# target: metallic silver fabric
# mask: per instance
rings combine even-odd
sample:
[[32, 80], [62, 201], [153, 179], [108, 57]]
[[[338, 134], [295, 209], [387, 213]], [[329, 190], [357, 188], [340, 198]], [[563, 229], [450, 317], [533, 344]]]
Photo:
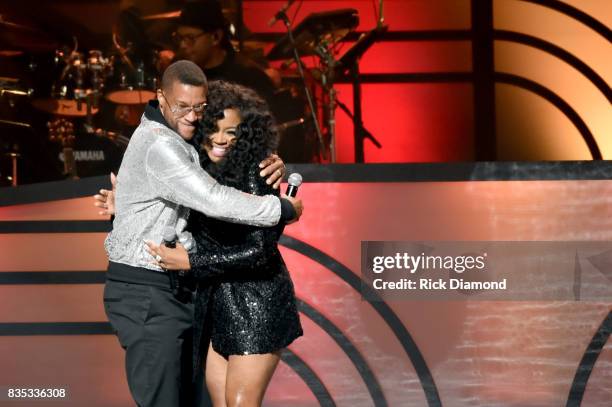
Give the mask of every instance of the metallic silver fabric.
[[245, 193], [218, 183], [201, 168], [196, 150], [171, 129], [158, 122], [150, 120], [143, 116], [140, 124], [132, 136], [117, 176], [116, 211], [112, 232], [106, 237], [105, 246], [110, 261], [160, 271], [159, 267], [151, 263], [153, 259], [145, 249], [144, 239], [160, 244], [163, 228], [168, 225], [174, 226], [180, 239], [187, 239], [184, 230], [190, 207], [211, 217], [231, 222], [259, 226], [271, 226], [278, 223], [281, 213], [280, 199], [271, 195], [260, 197]]

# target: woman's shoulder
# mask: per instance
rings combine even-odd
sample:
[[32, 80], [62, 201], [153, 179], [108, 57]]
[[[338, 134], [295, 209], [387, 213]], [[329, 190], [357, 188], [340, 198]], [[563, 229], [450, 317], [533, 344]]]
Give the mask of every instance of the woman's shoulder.
[[259, 162], [255, 162], [250, 165], [247, 170], [247, 192], [252, 193], [258, 195], [279, 195], [279, 190], [272, 188], [272, 186], [267, 184], [266, 181], [267, 177], [262, 177], [260, 174], [262, 170], [259, 166]]

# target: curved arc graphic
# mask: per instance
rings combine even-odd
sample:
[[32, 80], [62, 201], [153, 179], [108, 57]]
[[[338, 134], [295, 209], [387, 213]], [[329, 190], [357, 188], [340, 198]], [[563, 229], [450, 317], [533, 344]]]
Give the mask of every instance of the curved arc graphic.
[[596, 362], [612, 332], [612, 311], [610, 311], [605, 319], [603, 320], [586, 349], [576, 371], [567, 400], [566, 407], [580, 407], [583, 399], [587, 384]]
[[593, 135], [584, 121], [572, 107], [563, 99], [551, 90], [536, 82], [514, 74], [496, 72], [494, 76], [497, 83], [504, 83], [513, 85], [530, 91], [544, 98], [558, 108], [561, 112], [565, 114], [578, 130], [585, 142], [594, 160], [603, 160], [601, 152]]
[[281, 236], [279, 244], [295, 251], [315, 261], [335, 274], [361, 295], [361, 290], [368, 290], [368, 298], [378, 298], [378, 301], [368, 301], [377, 313], [382, 317], [398, 340], [413, 365], [425, 394], [428, 407], [441, 407], [442, 404], [436, 384], [423, 356], [415, 342], [401, 321], [389, 306], [371, 289], [362, 283], [362, 279], [341, 263], [320, 250], [306, 243], [286, 235]]
[[609, 41], [612, 41], [612, 30], [604, 24], [589, 14], [570, 5], [557, 0], [521, 0], [521, 1], [540, 5], [566, 15], [580, 22], [596, 32]]
[[536, 37], [518, 32], [502, 30], [494, 30], [494, 39], [518, 43], [533, 47], [539, 49], [548, 53], [567, 63], [587, 78], [608, 100], [612, 105], [612, 90], [605, 80], [595, 71], [591, 67], [569, 52], [554, 44]]

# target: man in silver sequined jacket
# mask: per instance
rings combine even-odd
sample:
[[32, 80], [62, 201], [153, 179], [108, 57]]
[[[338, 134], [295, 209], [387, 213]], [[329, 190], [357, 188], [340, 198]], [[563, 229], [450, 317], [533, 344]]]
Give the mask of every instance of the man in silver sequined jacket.
[[161, 243], [163, 228], [170, 226], [174, 228], [182, 243], [189, 245], [189, 236], [184, 230], [190, 208], [212, 217], [236, 223], [260, 226], [269, 226], [299, 218], [302, 210], [301, 201], [285, 197], [280, 199], [272, 195], [261, 197], [248, 194], [219, 184], [200, 167], [198, 153], [190, 142], [196, 133], [199, 120], [205, 111], [207, 87], [206, 79], [200, 68], [188, 61], [177, 61], [165, 71], [162, 80], [162, 89], [158, 90], [158, 101], [151, 101], [145, 110], [141, 123], [132, 136], [118, 174], [115, 198], [116, 211], [112, 230], [105, 242], [109, 263], [104, 296], [105, 311], [126, 353], [126, 373], [131, 393], [138, 406], [192, 406], [194, 397], [191, 373], [191, 330], [193, 318], [193, 303], [178, 301], [171, 293], [168, 273], [155, 264], [145, 248], [145, 240]]

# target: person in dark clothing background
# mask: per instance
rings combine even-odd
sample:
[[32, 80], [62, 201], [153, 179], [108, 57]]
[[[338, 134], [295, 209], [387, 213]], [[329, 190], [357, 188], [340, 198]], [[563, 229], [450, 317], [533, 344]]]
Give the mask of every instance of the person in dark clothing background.
[[232, 46], [229, 25], [223, 14], [220, 2], [213, 0], [186, 3], [181, 11], [177, 28], [173, 35], [176, 49], [176, 59], [188, 59], [200, 66], [209, 80], [224, 80], [242, 85], [254, 90], [270, 104], [275, 90], [272, 81], [263, 70], [237, 53]]
[[[238, 84], [254, 90], [265, 100], [278, 123], [290, 122], [308, 116], [305, 110], [305, 100], [291, 96], [290, 93], [276, 88], [273, 81], [257, 63], [235, 51], [230, 40], [231, 36], [229, 23], [224, 16], [219, 2], [215, 0], [206, 0], [187, 3], [182, 10], [178, 22], [178, 26], [173, 36], [177, 58], [191, 60], [200, 66], [210, 80], [222, 80]], [[311, 124], [285, 129], [279, 132], [278, 152], [287, 162], [310, 162], [315, 154], [312, 149], [315, 145], [315, 141], [311, 139], [313, 134], [309, 131]]]

